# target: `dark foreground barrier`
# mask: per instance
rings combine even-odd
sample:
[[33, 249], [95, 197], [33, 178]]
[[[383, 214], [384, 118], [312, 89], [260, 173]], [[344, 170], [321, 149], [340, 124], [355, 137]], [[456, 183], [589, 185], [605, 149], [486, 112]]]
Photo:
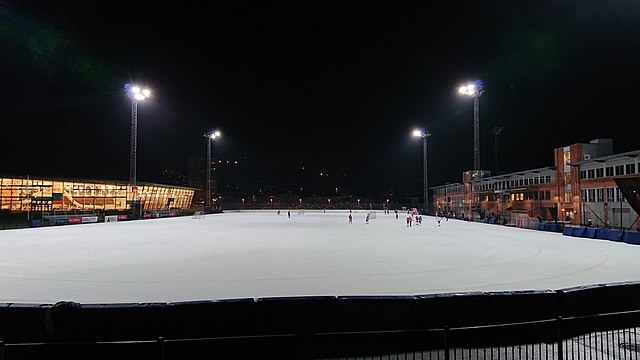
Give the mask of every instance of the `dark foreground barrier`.
[[[172, 303], [108, 304], [82, 304], [63, 302], [51, 305], [0, 304], [0, 359], [58, 358], [64, 359], [143, 359], [240, 358], [316, 358], [377, 356], [391, 358], [425, 358], [444, 359], [465, 358], [490, 359], [504, 352], [504, 358], [542, 358], [565, 359], [566, 352], [585, 352], [583, 342], [571, 340], [592, 333], [611, 334], [620, 329], [632, 329], [640, 326], [640, 283], [621, 283], [579, 287], [552, 291], [477, 292], [404, 296], [323, 296], [240, 299]], [[631, 342], [618, 340], [618, 347]], [[525, 351], [528, 355], [516, 354]]]

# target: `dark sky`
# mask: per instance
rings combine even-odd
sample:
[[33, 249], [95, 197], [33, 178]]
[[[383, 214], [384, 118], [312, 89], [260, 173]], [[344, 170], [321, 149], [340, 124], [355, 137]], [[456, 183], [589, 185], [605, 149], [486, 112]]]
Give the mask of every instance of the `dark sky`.
[[0, 174], [65, 176], [101, 179], [127, 179], [129, 171], [130, 103], [122, 87], [127, 82], [143, 83], [153, 90], [153, 98], [139, 106], [138, 181], [164, 182], [160, 169], [170, 167], [186, 173], [189, 156], [206, 156], [203, 132], [216, 128], [225, 134], [214, 146], [214, 158], [241, 159], [242, 176], [249, 181], [295, 185], [300, 161], [308, 174], [343, 173], [352, 193], [421, 194], [422, 142], [409, 137], [415, 125], [429, 129], [429, 185], [460, 181], [461, 172], [473, 168], [473, 100], [457, 97], [456, 88], [465, 81], [483, 79], [486, 92], [480, 99], [481, 167], [495, 171], [494, 126], [503, 126], [503, 133], [498, 139], [499, 171], [514, 171], [553, 165], [552, 148], [602, 137], [614, 138], [614, 152], [640, 149], [640, 1], [606, 0], [530, 1], [485, 0], [481, 1], [297, 2], [210, 2], [204, 7], [174, 2], [0, 1], [0, 117], [1, 121]]

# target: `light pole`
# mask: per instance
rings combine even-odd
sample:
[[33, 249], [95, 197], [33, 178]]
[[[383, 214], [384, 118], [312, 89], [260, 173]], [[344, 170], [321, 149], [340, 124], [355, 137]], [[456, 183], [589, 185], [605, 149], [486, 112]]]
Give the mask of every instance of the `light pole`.
[[428, 189], [427, 151], [427, 138], [432, 135], [428, 131], [420, 129], [416, 129], [412, 133], [414, 137], [418, 137], [423, 139], [423, 160], [424, 194], [424, 201], [423, 203], [425, 212], [428, 214], [429, 212]]
[[498, 135], [502, 135], [503, 127], [494, 126], [492, 133], [494, 134], [495, 141], [495, 145], [494, 149], [495, 153], [495, 175], [499, 174], [498, 173]]
[[150, 89], [143, 89], [138, 86], [127, 83], [124, 87], [128, 96], [132, 102], [131, 127], [130, 156], [130, 174], [129, 178], [132, 191], [136, 192], [136, 171], [137, 149], [137, 105], [138, 101], [142, 101], [150, 97], [151, 93]]
[[481, 80], [476, 80], [476, 81], [459, 87], [458, 91], [460, 95], [469, 96], [474, 98], [474, 125], [473, 129], [474, 135], [474, 171], [479, 172], [480, 168], [480, 160], [479, 117], [479, 98], [484, 92], [483, 85]]
[[207, 140], [207, 153], [206, 176], [206, 201], [204, 209], [205, 213], [208, 213], [210, 208], [211, 202], [211, 141], [221, 136], [220, 131], [214, 131], [209, 133], [205, 133], [204, 136]]

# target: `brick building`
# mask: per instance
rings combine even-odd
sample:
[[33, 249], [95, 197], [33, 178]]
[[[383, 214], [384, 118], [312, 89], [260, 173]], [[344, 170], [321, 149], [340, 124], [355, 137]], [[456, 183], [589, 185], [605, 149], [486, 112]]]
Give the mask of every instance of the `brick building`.
[[462, 173], [462, 182], [432, 187], [432, 202], [435, 211], [450, 213], [470, 215], [476, 220], [487, 218], [494, 218], [503, 223], [514, 220], [514, 213], [519, 216], [550, 221], [559, 221], [571, 224], [590, 224], [594, 226], [630, 229], [640, 229], [637, 210], [638, 205], [634, 211], [634, 203], [640, 193], [640, 189], [618, 186], [621, 179], [634, 179], [638, 177], [640, 150], [613, 155], [612, 139], [597, 139], [586, 143], [579, 143], [554, 150], [554, 165], [546, 167], [493, 176], [487, 171], [467, 171]]

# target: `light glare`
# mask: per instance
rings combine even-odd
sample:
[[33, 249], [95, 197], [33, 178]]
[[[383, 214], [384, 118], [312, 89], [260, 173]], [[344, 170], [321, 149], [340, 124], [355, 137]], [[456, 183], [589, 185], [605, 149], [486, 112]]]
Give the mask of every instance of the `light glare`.
[[476, 97], [478, 97], [482, 95], [483, 91], [483, 85], [481, 80], [476, 80], [475, 82], [460, 86], [458, 89], [459, 94], [467, 96]]
[[150, 97], [151, 93], [152, 92], [148, 89], [142, 89], [138, 86], [129, 84], [125, 84], [125, 87], [127, 95], [134, 100], [138, 101], [145, 100], [145, 99]]

